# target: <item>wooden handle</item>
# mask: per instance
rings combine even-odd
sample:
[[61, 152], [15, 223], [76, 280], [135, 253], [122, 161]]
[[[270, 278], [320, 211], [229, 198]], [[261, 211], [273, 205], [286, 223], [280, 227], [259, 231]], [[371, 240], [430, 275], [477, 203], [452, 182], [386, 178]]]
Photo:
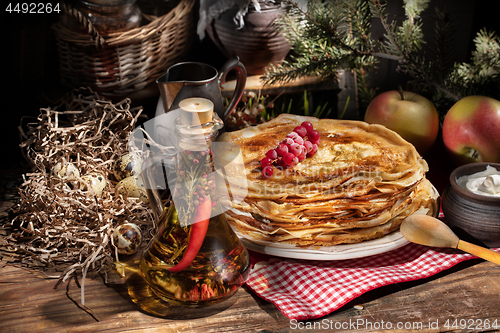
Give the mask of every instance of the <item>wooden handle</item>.
[[475, 245], [471, 243], [461, 240], [459, 240], [457, 248], [463, 251], [477, 256], [481, 258], [497, 264], [500, 265], [500, 253], [496, 252], [480, 246]]

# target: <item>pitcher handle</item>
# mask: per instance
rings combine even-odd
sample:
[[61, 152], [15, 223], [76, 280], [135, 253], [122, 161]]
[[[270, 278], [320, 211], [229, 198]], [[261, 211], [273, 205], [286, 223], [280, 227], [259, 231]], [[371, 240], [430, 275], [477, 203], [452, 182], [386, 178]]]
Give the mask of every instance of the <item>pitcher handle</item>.
[[230, 116], [236, 107], [242, 96], [246, 85], [247, 74], [246, 69], [243, 64], [239, 61], [239, 57], [235, 56], [229, 60], [224, 64], [220, 70], [219, 81], [221, 85], [225, 83], [226, 76], [228, 72], [235, 69], [237, 77], [236, 82], [236, 86], [230, 101], [224, 113], [224, 122]]

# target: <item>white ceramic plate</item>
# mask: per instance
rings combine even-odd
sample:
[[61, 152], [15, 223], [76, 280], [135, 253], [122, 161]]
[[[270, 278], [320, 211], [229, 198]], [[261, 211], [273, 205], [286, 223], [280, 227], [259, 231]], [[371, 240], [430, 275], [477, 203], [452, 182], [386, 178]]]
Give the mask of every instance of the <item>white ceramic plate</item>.
[[401, 234], [399, 231], [397, 231], [381, 238], [360, 243], [354, 244], [345, 244], [326, 247], [320, 247], [298, 248], [291, 244], [277, 243], [251, 240], [239, 237], [247, 249], [261, 253], [276, 256], [295, 259], [318, 260], [344, 260], [365, 257], [390, 251], [401, 247], [409, 243]]
[[[405, 239], [399, 231], [391, 233], [381, 238], [354, 244], [345, 244], [330, 246], [299, 248], [292, 244], [280, 243], [247, 239], [236, 230], [235, 231], [247, 249], [257, 252], [275, 256], [295, 259], [318, 260], [344, 260], [365, 257], [379, 254], [391, 251], [410, 243], [409, 241]], [[436, 197], [436, 203], [433, 209], [433, 216], [439, 215], [439, 192], [433, 187]]]

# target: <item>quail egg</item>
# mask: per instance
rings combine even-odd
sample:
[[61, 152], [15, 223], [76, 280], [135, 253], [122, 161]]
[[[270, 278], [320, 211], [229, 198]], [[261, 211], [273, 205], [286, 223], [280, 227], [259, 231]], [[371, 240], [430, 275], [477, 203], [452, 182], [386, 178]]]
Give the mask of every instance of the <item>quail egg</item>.
[[101, 173], [97, 172], [92, 172], [81, 177], [80, 182], [80, 188], [81, 190], [90, 192], [94, 194], [98, 197], [101, 197], [103, 191], [107, 184], [106, 179]]
[[54, 179], [59, 180], [63, 180], [73, 183], [71, 184], [76, 184], [77, 179], [80, 177], [80, 173], [78, 169], [73, 163], [69, 162], [58, 162], [53, 168], [51, 172]]
[[126, 198], [130, 197], [137, 198], [142, 202], [148, 204], [149, 202], [147, 195], [142, 178], [143, 177], [137, 176], [131, 176], [121, 180], [116, 186], [116, 192]]
[[138, 175], [141, 173], [141, 168], [142, 160], [137, 155], [131, 154], [126, 154], [122, 156], [114, 163], [113, 172], [116, 180], [119, 181], [131, 176]]
[[131, 255], [137, 252], [141, 244], [142, 240], [142, 235], [141, 230], [136, 224], [132, 223], [124, 223], [115, 228], [113, 235], [113, 242], [116, 247], [119, 254]]

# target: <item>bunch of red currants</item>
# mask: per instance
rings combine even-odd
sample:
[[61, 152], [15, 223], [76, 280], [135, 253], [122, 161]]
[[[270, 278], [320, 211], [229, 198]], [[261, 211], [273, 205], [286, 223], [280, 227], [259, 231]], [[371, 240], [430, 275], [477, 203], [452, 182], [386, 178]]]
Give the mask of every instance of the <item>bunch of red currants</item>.
[[319, 131], [315, 130], [311, 122], [306, 121], [300, 125], [295, 127], [293, 131], [289, 133], [285, 139], [274, 149], [269, 150], [264, 158], [260, 162], [262, 169], [262, 175], [267, 178], [271, 177], [274, 172], [274, 167], [283, 170], [294, 166], [306, 158], [311, 157], [317, 152], [320, 139]]

